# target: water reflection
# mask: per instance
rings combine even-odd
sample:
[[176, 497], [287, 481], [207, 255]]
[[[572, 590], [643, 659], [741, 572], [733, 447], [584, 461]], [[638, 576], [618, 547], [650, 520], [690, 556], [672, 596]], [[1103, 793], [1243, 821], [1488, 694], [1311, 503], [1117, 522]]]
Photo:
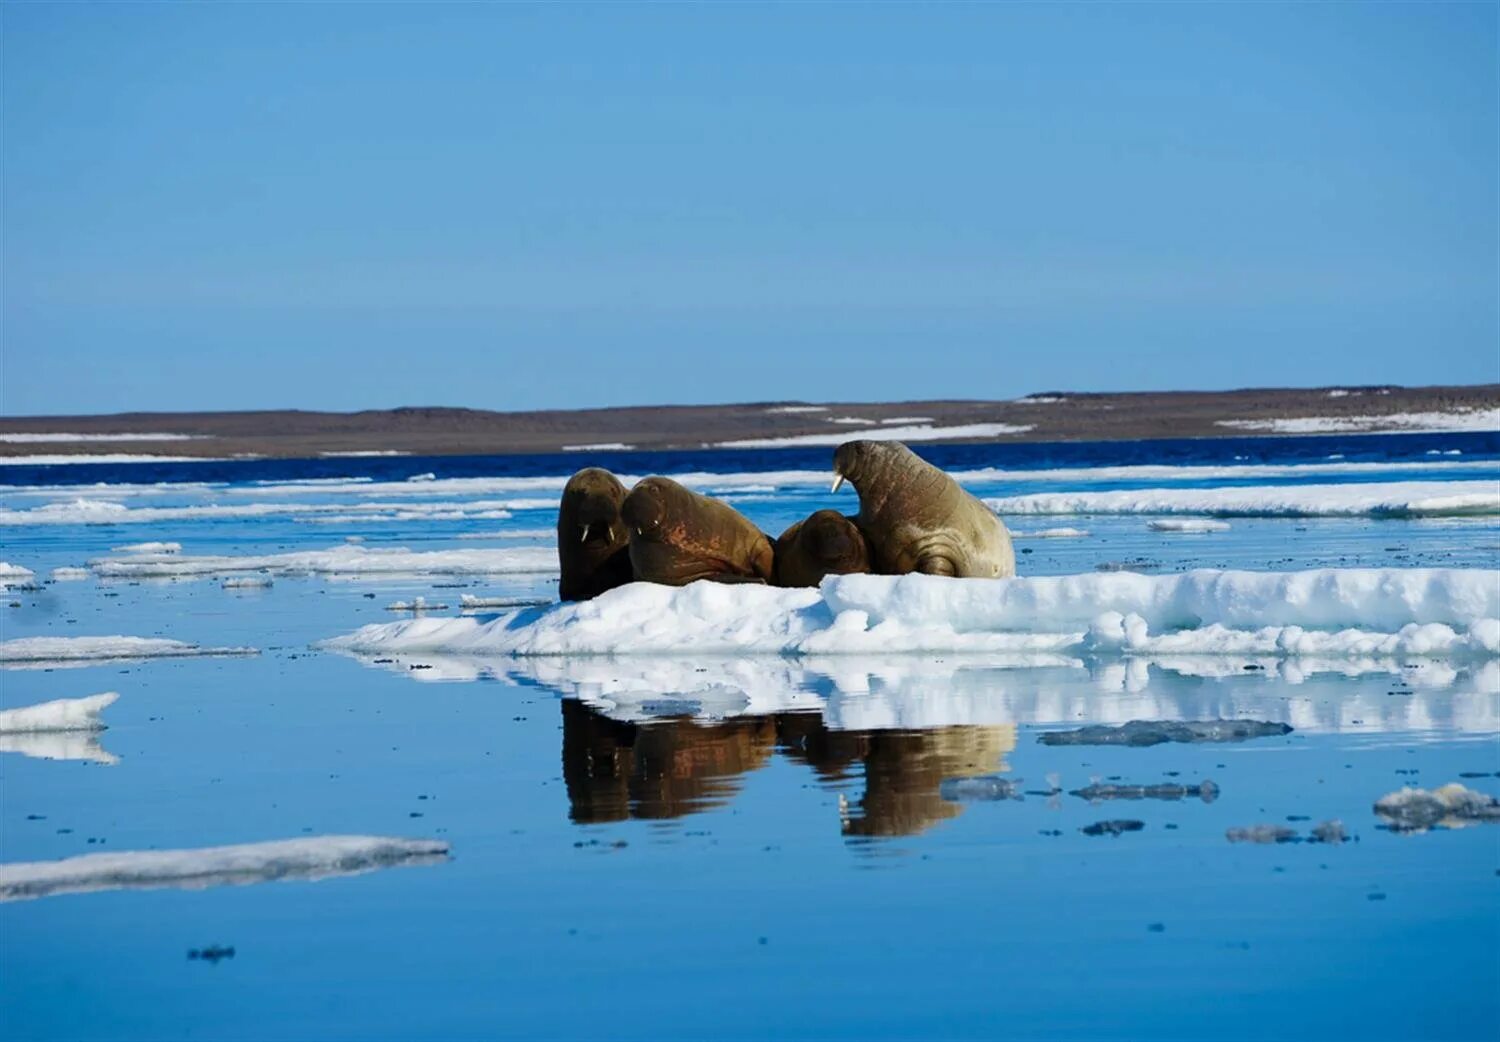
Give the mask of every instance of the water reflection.
[[563, 728], [562, 760], [571, 821], [588, 824], [635, 819], [672, 819], [722, 806], [740, 790], [744, 776], [769, 764], [774, 752], [809, 768], [821, 784], [840, 786], [862, 776], [864, 792], [851, 801], [841, 793], [842, 832], [852, 837], [911, 836], [960, 813], [961, 805], [941, 797], [944, 780], [982, 776], [1008, 769], [1003, 758], [1016, 744], [1014, 725], [950, 726], [921, 731], [832, 730], [817, 713], [766, 714], [713, 722], [678, 716], [647, 722], [617, 720], [577, 699], [561, 701]]

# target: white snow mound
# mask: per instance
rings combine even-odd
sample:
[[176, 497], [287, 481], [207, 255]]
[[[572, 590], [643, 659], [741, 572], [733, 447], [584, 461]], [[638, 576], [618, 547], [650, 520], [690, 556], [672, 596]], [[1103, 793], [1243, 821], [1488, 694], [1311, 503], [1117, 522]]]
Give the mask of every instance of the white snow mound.
[[1125, 572], [992, 580], [854, 575], [829, 577], [815, 590], [701, 583], [678, 588], [635, 582], [590, 601], [512, 611], [493, 618], [428, 618], [370, 626], [323, 643], [326, 648], [359, 653], [442, 653], [466, 655], [741, 653], [806, 654], [944, 652], [1319, 656], [1500, 656], [1500, 570], [1456, 569], [1322, 569], [1296, 572], [1195, 571], [1178, 575], [1149, 576]]
[[31, 899], [59, 894], [110, 890], [164, 888], [201, 889], [217, 885], [241, 885], [271, 881], [310, 880], [361, 873], [401, 864], [428, 863], [445, 859], [450, 845], [441, 841], [384, 837], [334, 835], [196, 849], [92, 854], [55, 861], [0, 864], [0, 902]]

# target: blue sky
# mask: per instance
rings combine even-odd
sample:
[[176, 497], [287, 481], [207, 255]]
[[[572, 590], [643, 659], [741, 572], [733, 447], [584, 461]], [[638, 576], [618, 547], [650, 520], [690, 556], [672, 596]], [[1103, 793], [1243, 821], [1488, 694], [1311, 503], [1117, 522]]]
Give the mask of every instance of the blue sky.
[[1495, 4], [474, 5], [7, 3], [3, 10], [4, 323], [0, 407], [7, 414], [282, 407], [349, 409], [432, 403], [506, 409], [780, 399], [1006, 398], [1034, 391], [1500, 381], [1497, 245], [1497, 8]]

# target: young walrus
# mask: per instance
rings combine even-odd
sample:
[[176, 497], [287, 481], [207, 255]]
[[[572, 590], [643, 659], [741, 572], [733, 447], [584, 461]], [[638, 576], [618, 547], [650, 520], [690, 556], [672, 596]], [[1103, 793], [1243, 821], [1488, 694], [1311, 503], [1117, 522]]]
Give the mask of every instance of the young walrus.
[[679, 587], [702, 578], [720, 582], [769, 582], [773, 573], [773, 550], [769, 538], [730, 506], [695, 493], [666, 477], [648, 477], [636, 485], [626, 497], [620, 512], [629, 530], [629, 553], [635, 579]]
[[561, 498], [557, 523], [558, 551], [561, 574], [558, 596], [565, 601], [587, 600], [633, 580], [629, 554], [629, 533], [620, 516], [621, 505], [626, 497], [626, 488], [611, 472], [600, 468], [586, 468], [575, 473], [566, 484]]
[[856, 521], [870, 543], [874, 570], [881, 574], [921, 573], [962, 577], [1009, 577], [1015, 574], [1014, 554], [1009, 533], [1001, 520], [942, 470], [924, 461], [899, 442], [852, 441], [839, 446], [834, 458], [835, 492], [846, 478], [859, 493], [860, 509]]
[[871, 571], [869, 546], [863, 534], [852, 520], [836, 511], [824, 509], [792, 525], [775, 541], [774, 585], [785, 587], [801, 587], [816, 586], [829, 574], [865, 573]]

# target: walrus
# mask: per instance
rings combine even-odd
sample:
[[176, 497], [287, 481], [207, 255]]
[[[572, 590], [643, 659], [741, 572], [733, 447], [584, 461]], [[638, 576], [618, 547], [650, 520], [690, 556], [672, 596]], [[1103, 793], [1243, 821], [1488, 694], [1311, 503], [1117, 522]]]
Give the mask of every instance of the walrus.
[[854, 521], [836, 511], [824, 509], [817, 511], [786, 529], [774, 543], [774, 584], [783, 587], [817, 586], [827, 574], [865, 573], [870, 571], [870, 555], [867, 541]]
[[835, 492], [846, 478], [859, 491], [860, 510], [855, 520], [869, 541], [875, 572], [882, 574], [905, 574], [910, 572], [961, 577], [1009, 577], [1015, 574], [1014, 554], [1009, 534], [1002, 520], [943, 471], [923, 460], [899, 442], [861, 440], [840, 444], [834, 456]]
[[620, 516], [620, 510], [627, 493], [622, 483], [608, 470], [592, 467], [578, 471], [568, 481], [562, 494], [557, 523], [558, 551], [561, 574], [558, 596], [566, 602], [590, 599], [633, 580], [629, 551], [629, 532]]
[[701, 578], [722, 582], [769, 582], [773, 576], [773, 551], [770, 539], [732, 507], [696, 493], [665, 477], [648, 477], [637, 484], [625, 498], [620, 513], [629, 529], [629, 556], [636, 579], [680, 587]]

